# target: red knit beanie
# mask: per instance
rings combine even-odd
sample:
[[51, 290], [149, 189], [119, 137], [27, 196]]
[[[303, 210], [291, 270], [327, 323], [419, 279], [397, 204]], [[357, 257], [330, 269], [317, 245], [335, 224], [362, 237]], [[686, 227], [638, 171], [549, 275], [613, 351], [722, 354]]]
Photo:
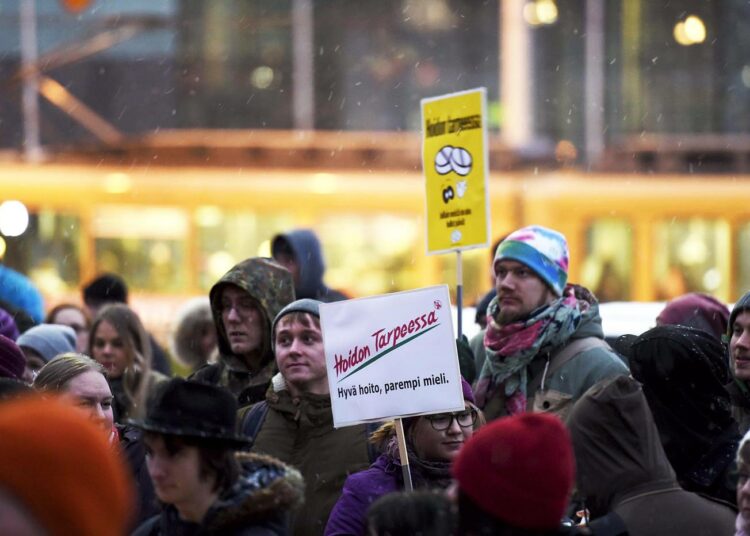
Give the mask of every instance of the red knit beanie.
[[559, 527], [568, 503], [574, 480], [574, 458], [569, 434], [562, 422], [554, 415], [543, 413], [525, 413], [520, 415], [499, 419], [480, 429], [464, 446], [451, 467], [461, 491], [487, 513], [517, 528], [544, 530]]
[[0, 488], [18, 500], [37, 523], [51, 536], [64, 535], [119, 536], [126, 533], [132, 512], [134, 494], [132, 483], [118, 452], [110, 446], [105, 434], [83, 412], [60, 400], [26, 397], [21, 399], [0, 404], [0, 469]]

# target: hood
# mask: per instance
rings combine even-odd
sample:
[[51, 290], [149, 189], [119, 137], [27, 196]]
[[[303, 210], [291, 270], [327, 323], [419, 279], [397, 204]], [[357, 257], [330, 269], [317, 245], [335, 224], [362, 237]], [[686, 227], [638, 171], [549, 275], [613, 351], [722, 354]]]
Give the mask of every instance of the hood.
[[691, 327], [705, 331], [720, 339], [727, 329], [727, 324], [730, 312], [726, 306], [715, 298], [706, 294], [693, 292], [681, 296], [669, 302], [656, 318], [657, 325], [679, 325]]
[[333, 424], [333, 418], [330, 395], [326, 394], [301, 393], [299, 397], [292, 396], [288, 389], [281, 373], [277, 373], [272, 379], [271, 384], [266, 394], [266, 400], [269, 406], [288, 420], [296, 423], [297, 430], [317, 430], [317, 435]]
[[677, 325], [663, 325], [652, 329], [639, 336], [632, 346], [630, 365], [633, 377], [640, 382], [658, 428], [664, 448], [673, 467], [680, 476], [697, 464], [725, 434], [737, 435], [736, 426], [732, 417], [730, 395], [723, 386], [730, 381], [729, 371], [724, 359], [722, 346], [718, 339], [704, 331]]
[[275, 249], [273, 245], [282, 240], [287, 242], [293, 252], [299, 268], [299, 281], [295, 287], [297, 298], [318, 298], [319, 290], [324, 287], [323, 278], [325, 267], [320, 242], [312, 230], [302, 229], [275, 236], [272, 243], [272, 252]]
[[[572, 288], [576, 297], [579, 301], [582, 309], [582, 313], [579, 326], [571, 338], [575, 339], [591, 337], [604, 338], [601, 317], [599, 311], [598, 302], [596, 298], [589, 290], [582, 286], [573, 284], [570, 284], [566, 287]], [[584, 306], [588, 303], [588, 307]]]
[[576, 403], [569, 417], [568, 423], [576, 459], [578, 492], [584, 497], [593, 517], [598, 517], [612, 510], [618, 501], [631, 492], [649, 489], [661, 489], [677, 485], [674, 472], [668, 461], [661, 444], [658, 432], [641, 387], [634, 379], [626, 376], [617, 377], [597, 383]]
[[237, 458], [242, 469], [238, 480], [230, 490], [222, 495], [207, 514], [205, 523], [208, 533], [222, 534], [277, 518], [299, 506], [304, 495], [304, 480], [297, 470], [269, 456], [247, 453], [238, 453]]
[[264, 327], [263, 355], [271, 355], [271, 344], [270, 337], [271, 323], [282, 308], [295, 299], [293, 281], [290, 272], [269, 258], [250, 258], [241, 262], [228, 271], [211, 289], [209, 296], [213, 318], [217, 331], [217, 341], [221, 358], [232, 355], [223, 324], [220, 305], [221, 291], [224, 286], [231, 284], [240, 288], [256, 301], [262, 314], [262, 320]]

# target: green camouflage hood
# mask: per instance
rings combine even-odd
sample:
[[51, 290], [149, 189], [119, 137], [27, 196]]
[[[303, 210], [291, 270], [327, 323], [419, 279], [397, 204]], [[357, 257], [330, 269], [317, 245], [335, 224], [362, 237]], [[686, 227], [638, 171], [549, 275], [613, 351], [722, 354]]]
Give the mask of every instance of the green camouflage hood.
[[237, 286], [247, 292], [257, 303], [261, 312], [263, 324], [265, 328], [262, 346], [262, 356], [272, 355], [271, 344], [271, 323], [280, 310], [295, 299], [293, 278], [290, 272], [270, 258], [263, 258], [257, 257], [244, 260], [229, 270], [211, 289], [209, 294], [212, 313], [218, 336], [218, 348], [222, 358], [232, 355], [222, 320], [221, 307], [221, 296], [223, 287], [229, 284]]

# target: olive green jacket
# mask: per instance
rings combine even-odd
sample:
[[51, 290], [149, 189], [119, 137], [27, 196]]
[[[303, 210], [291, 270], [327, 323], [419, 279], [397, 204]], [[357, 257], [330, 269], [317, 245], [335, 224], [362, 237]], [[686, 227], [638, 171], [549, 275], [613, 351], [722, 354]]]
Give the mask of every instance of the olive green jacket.
[[330, 395], [303, 394], [300, 398], [293, 398], [278, 375], [274, 379], [278, 390], [270, 389], [266, 397], [269, 409], [252, 448], [252, 452], [268, 454], [298, 469], [305, 480], [305, 491], [304, 504], [297, 512], [293, 524], [293, 535], [322, 535], [330, 513], [339, 497], [345, 481], [349, 474], [366, 469], [370, 465], [366, 437], [366, 428], [364, 424], [333, 429]]

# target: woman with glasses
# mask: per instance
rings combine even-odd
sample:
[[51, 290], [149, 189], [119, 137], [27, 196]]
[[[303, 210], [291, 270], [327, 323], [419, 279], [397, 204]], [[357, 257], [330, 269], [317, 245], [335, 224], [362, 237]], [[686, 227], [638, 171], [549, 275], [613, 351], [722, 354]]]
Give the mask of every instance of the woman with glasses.
[[[403, 419], [412, 482], [415, 489], [424, 490], [443, 490], [451, 484], [450, 468], [460, 449], [485, 420], [475, 405], [472, 390], [468, 383], [462, 380], [465, 407], [461, 412], [427, 415]], [[325, 533], [326, 536], [345, 535], [366, 535], [366, 512], [370, 505], [380, 497], [392, 492], [403, 490], [404, 486], [396, 436], [393, 423], [387, 423], [373, 434], [371, 441], [381, 448], [382, 454], [369, 469], [353, 474], [347, 478], [342, 493], [329, 518]]]

